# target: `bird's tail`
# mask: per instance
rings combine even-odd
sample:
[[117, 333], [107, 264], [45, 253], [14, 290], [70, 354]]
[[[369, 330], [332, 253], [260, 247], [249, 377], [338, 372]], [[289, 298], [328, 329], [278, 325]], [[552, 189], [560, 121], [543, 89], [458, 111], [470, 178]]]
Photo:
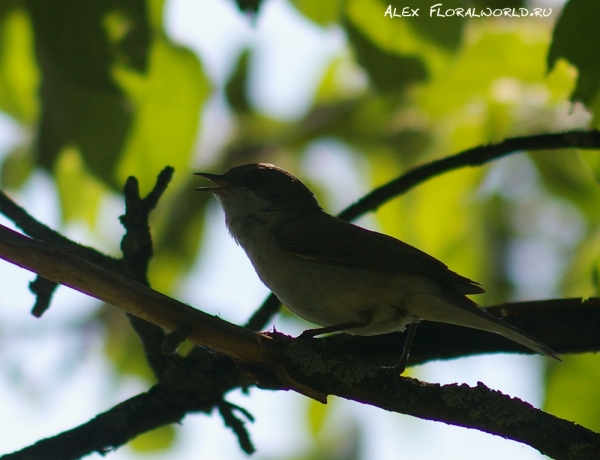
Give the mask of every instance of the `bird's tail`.
[[549, 346], [508, 323], [496, 317], [463, 295], [452, 293], [454, 295], [446, 295], [446, 300], [451, 302], [460, 311], [453, 310], [452, 314], [446, 314], [438, 319], [428, 318], [444, 322], [459, 325], [495, 333], [522, 345], [538, 353], [560, 361], [557, 355]]
[[560, 361], [560, 359], [550, 347], [541, 341], [535, 338], [506, 322], [496, 317], [490, 313], [480, 308], [481, 316], [479, 317], [482, 320], [477, 327], [479, 329], [496, 333], [541, 354]]

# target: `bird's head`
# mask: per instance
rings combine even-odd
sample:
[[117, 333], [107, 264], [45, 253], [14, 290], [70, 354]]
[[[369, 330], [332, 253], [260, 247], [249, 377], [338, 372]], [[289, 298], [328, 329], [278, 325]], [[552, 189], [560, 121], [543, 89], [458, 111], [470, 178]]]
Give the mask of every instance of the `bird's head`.
[[194, 173], [212, 181], [216, 185], [196, 188], [194, 190], [212, 193], [218, 198], [224, 209], [228, 222], [242, 217], [253, 216], [260, 218], [282, 220], [304, 214], [312, 211], [321, 209], [312, 192], [298, 179], [286, 171], [272, 164], [260, 163], [251, 163], [233, 167], [223, 174], [201, 173]]

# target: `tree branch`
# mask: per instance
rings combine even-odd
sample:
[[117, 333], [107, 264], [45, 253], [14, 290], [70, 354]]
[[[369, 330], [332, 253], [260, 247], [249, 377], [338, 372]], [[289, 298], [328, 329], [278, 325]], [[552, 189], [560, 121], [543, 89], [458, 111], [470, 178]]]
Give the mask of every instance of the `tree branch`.
[[[547, 343], [560, 354], [596, 352], [600, 349], [600, 298], [571, 298], [509, 303], [486, 308], [493, 314]], [[419, 327], [419, 331], [414, 340], [409, 359], [409, 367], [433, 360], [443, 360], [476, 355], [502, 352], [507, 353], [534, 354], [531, 350], [496, 334], [448, 324], [424, 321]], [[400, 357], [404, 340], [403, 333], [398, 332], [390, 334], [366, 337], [338, 334], [321, 339], [334, 351], [373, 365], [386, 366], [395, 364]]]
[[[592, 460], [600, 457], [600, 435], [585, 428], [543, 412], [522, 401], [491, 390], [481, 383], [473, 388], [466, 385], [445, 385], [431, 384], [408, 378], [396, 379], [391, 370], [369, 366], [331, 352], [321, 340], [292, 340], [277, 333], [272, 341], [282, 352], [280, 365], [292, 371], [294, 379], [325, 394], [331, 394], [391, 411], [468, 428], [472, 428], [527, 444], [558, 460], [581, 459]], [[134, 397], [75, 429], [37, 443], [18, 452], [4, 456], [1, 460], [43, 460], [74, 459], [95, 450], [102, 453], [117, 447], [136, 435], [161, 425], [180, 421], [187, 412], [196, 411], [208, 412], [214, 403], [212, 396], [225, 388], [221, 387], [215, 392], [194, 391], [195, 387], [188, 385], [189, 393], [176, 393], [163, 384], [158, 384], [148, 392]], [[273, 388], [284, 390], [288, 388], [281, 385]], [[226, 376], [229, 371], [213, 374]]]
[[220, 403], [223, 393], [240, 384], [241, 380], [230, 377], [239, 374], [231, 360], [222, 358], [204, 369], [202, 365], [196, 367], [195, 372], [183, 377], [174, 385], [159, 383], [148, 391], [135, 396], [115, 406], [108, 411], [98, 415], [91, 420], [75, 428], [38, 442], [17, 452], [0, 457], [3, 460], [75, 460], [94, 452], [103, 454], [116, 449], [143, 433], [150, 431], [161, 426], [180, 422], [189, 412], [199, 412], [210, 413], [215, 403]]
[[50, 280], [72, 288], [85, 294], [121, 308], [127, 312], [151, 322], [170, 332], [182, 324], [188, 323], [193, 325], [193, 331], [189, 339], [200, 345], [207, 347], [243, 361], [247, 359], [258, 362], [264, 359], [260, 348], [261, 336], [215, 317], [204, 313], [121, 275], [104, 269], [72, 254], [27, 237], [0, 225], [0, 258], [40, 275]]
[[[280, 334], [257, 334], [201, 312], [122, 276], [105, 270], [75, 256], [26, 237], [0, 226], [0, 257], [43, 276], [115, 305], [171, 331], [181, 324], [190, 324], [192, 331], [190, 341], [228, 355], [244, 364], [245, 372], [260, 386], [281, 389], [291, 389], [324, 402], [328, 393], [406, 414], [481, 430], [526, 443], [555, 458], [567, 458], [577, 447], [584, 452], [600, 452], [600, 436], [584, 428], [544, 413], [519, 400], [507, 398], [480, 385], [475, 390], [463, 385], [438, 386], [403, 377], [397, 383], [392, 371], [364, 364], [331, 350], [326, 340], [294, 340]], [[185, 397], [179, 398], [170, 418], [165, 419], [159, 406], [173, 400], [167, 398], [152, 405], [152, 416], [134, 400], [129, 406], [135, 410], [127, 417], [139, 417], [136, 433], [119, 434], [123, 427], [121, 418], [104, 419], [114, 414], [110, 411], [100, 417], [101, 422], [92, 421], [79, 427], [83, 436], [95, 436], [98, 430], [89, 430], [89, 425], [112, 420], [104, 430], [111, 446], [116, 446], [139, 433], [179, 419], [187, 412], [214, 406], [213, 393], [194, 392], [198, 387], [192, 385]], [[67, 432], [52, 439], [77, 449], [83, 441], [72, 439], [73, 432]], [[4, 458], [49, 458], [26, 456], [29, 448]], [[210, 374], [228, 376], [235, 374], [230, 371]], [[188, 382], [179, 376], [168, 381]], [[123, 408], [120, 404], [114, 409], [118, 413]], [[83, 455], [78, 449], [74, 455]], [[203, 377], [206, 372], [196, 372]]]
[[[173, 167], [166, 167], [159, 174], [153, 190], [143, 199], [139, 193], [139, 185], [137, 179], [132, 176], [128, 177], [123, 192], [125, 199], [125, 214], [119, 217], [120, 222], [126, 230], [121, 242], [121, 249], [123, 254], [122, 265], [122, 274], [127, 277], [149, 287], [147, 274], [150, 262], [153, 255], [153, 244], [148, 220], [151, 212], [166, 189], [174, 172]], [[128, 314], [129, 321], [142, 342], [146, 358], [149, 364], [158, 380], [162, 380], [167, 370], [174, 365], [175, 356], [164, 353], [162, 347], [165, 340], [165, 333], [161, 328], [134, 315]]]
[[534, 150], [554, 150], [567, 148], [600, 149], [600, 131], [596, 130], [589, 131], [576, 131], [509, 138], [499, 143], [480, 146], [416, 167], [394, 180], [375, 189], [341, 212], [338, 217], [344, 220], [352, 220], [368, 212], [375, 210], [388, 201], [408, 191], [418, 185], [436, 176], [467, 166], [480, 166], [497, 159], [511, 154]]
[[[392, 370], [367, 366], [350, 359], [343, 359], [329, 350], [325, 344], [307, 344], [302, 341], [293, 341], [286, 349], [286, 354], [293, 359], [293, 370], [303, 374], [303, 382], [324, 392], [391, 411], [478, 430], [528, 444], [554, 459], [600, 459], [600, 434], [543, 412], [520, 400], [489, 389], [480, 382], [474, 389], [465, 384], [440, 385], [422, 382], [416, 379], [404, 378], [397, 379]], [[300, 376], [293, 374], [294, 378], [300, 380]]]
[[[56, 246], [33, 240], [0, 226], [0, 257], [45, 277], [117, 306], [168, 331], [180, 330], [180, 325], [190, 326], [190, 341], [230, 356], [244, 367], [245, 378], [229, 359], [220, 360], [229, 367], [215, 369], [215, 359], [200, 348], [185, 359], [188, 366], [167, 366], [164, 380], [149, 391], [121, 404], [81, 426], [3, 458], [49, 459], [48, 453], [60, 447], [59, 459], [77, 458], [95, 450], [101, 452], [117, 447], [143, 432], [179, 420], [189, 411], [210, 411], [214, 406], [229, 407], [219, 401], [228, 389], [250, 384], [273, 389], [291, 389], [324, 402], [327, 394], [331, 394], [419, 417], [477, 429], [526, 443], [555, 458], [598, 458], [600, 436], [586, 429], [544, 413], [518, 400], [509, 398], [480, 385], [476, 387], [431, 385], [404, 378], [398, 382], [390, 372], [364, 363], [380, 362], [401, 339], [394, 335], [371, 338], [350, 338], [340, 335], [320, 340], [296, 341], [279, 334], [256, 334], [201, 312], [99, 266], [107, 262], [103, 255], [90, 248], [82, 249], [60, 235], [54, 236], [37, 227], [37, 222], [22, 210], [8, 207], [8, 213], [21, 223], [25, 218], [27, 230], [43, 241], [52, 241]], [[598, 299], [559, 299], [550, 301], [497, 306], [495, 312], [517, 326], [543, 339], [560, 353], [598, 350], [598, 322], [592, 319], [599, 315]], [[437, 174], [466, 165], [482, 164], [516, 149], [573, 147], [600, 148], [600, 133], [575, 132], [511, 139], [495, 146], [481, 147], [418, 168], [373, 192], [345, 211], [347, 218], [377, 207], [394, 196]], [[492, 351], [521, 351], [518, 346], [493, 335], [446, 325], [427, 323], [422, 327], [411, 356], [411, 364], [428, 360]], [[241, 442], [250, 450], [251, 444], [240, 422], [228, 412], [226, 416]], [[226, 378], [210, 392], [205, 387]], [[193, 378], [203, 378], [206, 382], [199, 386]], [[367, 347], [362, 339], [374, 339]], [[85, 261], [98, 257], [98, 264]], [[269, 313], [260, 319], [268, 321]], [[353, 353], [353, 346], [362, 353]]]

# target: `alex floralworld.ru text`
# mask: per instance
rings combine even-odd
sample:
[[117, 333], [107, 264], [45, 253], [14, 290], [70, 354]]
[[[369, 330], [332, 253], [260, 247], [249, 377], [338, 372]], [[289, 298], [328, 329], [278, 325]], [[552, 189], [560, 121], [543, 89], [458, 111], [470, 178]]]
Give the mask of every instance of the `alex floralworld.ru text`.
[[[451, 8], [445, 9], [442, 3], [432, 5], [429, 9], [429, 16], [432, 17], [526, 17], [530, 16], [541, 17], [546, 17], [550, 16], [552, 12], [552, 8], [535, 8], [531, 9], [525, 8], [499, 8], [495, 9], [489, 8]], [[384, 13], [384, 17], [418, 17], [420, 8], [402, 7], [393, 7], [389, 5]]]

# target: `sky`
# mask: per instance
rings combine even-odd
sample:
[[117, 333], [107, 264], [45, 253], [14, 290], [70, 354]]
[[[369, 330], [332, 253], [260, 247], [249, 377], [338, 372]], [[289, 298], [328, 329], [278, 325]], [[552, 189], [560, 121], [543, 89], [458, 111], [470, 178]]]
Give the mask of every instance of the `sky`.
[[[83, 423], [113, 405], [146, 389], [144, 383], [132, 378], [118, 384], [113, 370], [103, 357], [103, 332], [91, 319], [98, 305], [91, 299], [64, 287], [59, 289], [51, 308], [40, 321], [29, 314], [34, 299], [26, 286], [33, 276], [0, 260], [0, 324], [0, 426], [2, 453], [9, 452]], [[320, 28], [303, 19], [283, 0], [268, 0], [255, 26], [227, 0], [204, 0], [200, 2], [170, 0], [165, 16], [167, 31], [173, 39], [197, 52], [212, 81], [223, 82], [241, 52], [250, 42], [256, 49], [250, 84], [251, 100], [257, 109], [272, 116], [289, 119], [300, 117], [308, 108], [310, 97], [327, 63], [344, 50], [345, 40], [340, 30]], [[398, 458], [452, 460], [517, 458], [527, 460], [546, 458], [527, 446], [474, 431], [421, 420], [330, 397], [332, 408], [327, 429], [335, 436], [335, 426], [357, 422], [366, 432], [360, 448], [365, 458], [392, 459]], [[180, 296], [182, 301], [209, 306], [211, 312], [237, 324], [245, 321], [268, 292], [258, 279], [242, 250], [233, 243], [225, 228], [222, 212], [215, 202], [203, 245], [205, 255], [182, 285]], [[543, 357], [496, 355], [425, 364], [414, 369], [413, 376], [429, 382], [476, 384], [480, 382], [539, 407], [542, 402]], [[303, 453], [310, 441], [305, 422], [308, 399], [292, 392], [273, 392], [251, 389], [249, 396], [233, 391], [227, 399], [251, 411], [257, 422], [247, 425], [258, 451], [255, 458], [279, 458]], [[217, 415], [191, 415], [178, 428], [178, 443], [168, 457], [184, 460], [202, 458], [246, 459], [236, 440]], [[35, 217], [54, 228], [60, 228], [57, 193], [50, 179], [37, 172], [14, 198]], [[361, 177], [349, 163], [347, 152], [337, 144], [324, 144], [306, 158], [306, 168], [319, 180], [314, 165], [325, 165], [338, 172], [337, 178], [326, 177], [358, 197], [366, 191]], [[217, 95], [206, 108], [204, 130], [199, 143], [201, 153], [196, 160], [199, 166], [208, 164], [232, 126], [222, 99]], [[71, 225], [63, 230], [74, 239], [101, 247], [120, 241], [119, 225], [114, 223], [101, 236], [92, 234], [81, 226]], [[16, 125], [0, 113], [0, 155], [8, 153], [23, 134]], [[163, 453], [138, 456], [127, 446], [104, 457], [93, 455], [86, 458], [117, 460], [166, 458]], [[122, 213], [122, 204], [111, 198], [102, 209], [107, 220], [114, 220]], [[277, 318], [277, 329], [290, 334], [300, 333], [299, 324]], [[334, 195], [332, 207], [341, 209], [350, 193]], [[73, 332], [72, 324], [85, 324], [83, 331]], [[0, 223], [13, 227], [0, 217]]]

